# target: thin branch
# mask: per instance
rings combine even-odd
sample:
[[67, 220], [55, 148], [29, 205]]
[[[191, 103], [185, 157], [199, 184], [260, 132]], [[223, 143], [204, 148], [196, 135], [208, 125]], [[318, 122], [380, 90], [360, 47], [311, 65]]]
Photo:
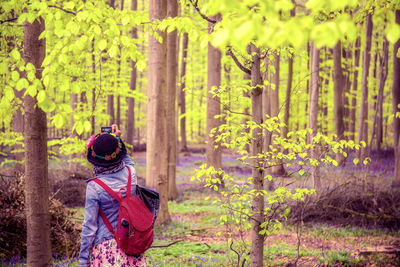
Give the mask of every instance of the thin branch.
[[1, 24], [8, 22], [13, 22], [17, 20], [18, 18], [19, 17], [15, 17], [13, 18], [7, 19], [3, 21], [0, 21], [0, 25]]
[[169, 244], [163, 245], [154, 245], [149, 248], [163, 248], [171, 246], [175, 244], [184, 241], [182, 240], [179, 240], [175, 241]]
[[48, 5], [48, 7], [51, 7], [59, 9], [65, 12], [70, 14], [77, 15], [76, 13], [70, 10], [67, 10], [62, 7], [61, 7], [54, 5]]
[[250, 75], [251, 75], [251, 70], [247, 68], [243, 65], [240, 62], [233, 52], [231, 48], [228, 48], [227, 53], [226, 51], [226, 55], [227, 55], [231, 56], [234, 61], [239, 68], [244, 72]]
[[216, 24], [217, 22], [217, 21], [210, 18], [201, 12], [198, 6], [198, 0], [192, 1], [194, 0], [189, 0], [189, 1], [192, 5], [202, 18], [206, 20], [211, 23]]

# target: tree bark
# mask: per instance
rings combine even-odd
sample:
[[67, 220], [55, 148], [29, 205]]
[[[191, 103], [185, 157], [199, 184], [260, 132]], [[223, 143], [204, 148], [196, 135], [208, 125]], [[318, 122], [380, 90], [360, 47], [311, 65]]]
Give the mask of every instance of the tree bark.
[[288, 77], [286, 90], [285, 103], [284, 124], [286, 125], [281, 129], [282, 135], [282, 137], [287, 138], [287, 136], [289, 129], [290, 108], [290, 103], [292, 90], [293, 76], [293, 59], [294, 55], [289, 55], [288, 60]]
[[[162, 43], [159, 43], [152, 34], [149, 37], [149, 62], [148, 71], [149, 75], [148, 84], [147, 125], [146, 165], [146, 185], [156, 188], [160, 195], [160, 209], [158, 222], [162, 224], [169, 219], [168, 202], [168, 185], [167, 174], [168, 170], [167, 159], [167, 147], [166, 100], [166, 36], [165, 32], [157, 32], [162, 38]], [[156, 19], [160, 20], [165, 18], [166, 14], [166, 0], [150, 0], [149, 15], [151, 21]]]
[[[400, 126], [400, 118], [396, 114], [400, 111], [399, 107], [400, 101], [400, 58], [396, 56], [399, 52], [400, 46], [400, 39], [394, 44], [393, 53], [393, 72], [392, 95], [392, 108], [394, 117], [393, 124], [393, 132], [395, 152], [395, 167], [394, 178], [392, 184], [392, 188], [400, 188], [400, 144], [399, 140]], [[396, 10], [396, 23], [400, 25], [400, 10]]]
[[372, 127], [372, 132], [370, 140], [370, 144], [369, 148], [368, 155], [371, 155], [372, 146], [375, 135], [376, 135], [376, 144], [378, 156], [380, 156], [383, 128], [382, 122], [383, 118], [382, 119], [383, 114], [384, 90], [386, 80], [388, 73], [388, 47], [389, 43], [387, 39], [384, 37], [383, 48], [383, 58], [380, 58], [379, 67], [380, 72], [379, 73], [379, 85], [375, 111]]
[[[371, 48], [372, 30], [373, 30], [372, 14], [368, 13], [366, 18], [365, 39], [365, 43], [363, 59], [362, 81], [361, 84], [361, 96], [360, 111], [359, 130], [358, 142], [364, 141], [368, 147], [368, 85], [368, 78], [370, 63], [371, 56], [370, 52]], [[361, 158], [366, 158], [367, 147], [363, 147], [360, 149], [359, 156]]]
[[[344, 139], [344, 123], [343, 119], [344, 113], [343, 94], [343, 90], [344, 84], [343, 84], [342, 61], [342, 46], [340, 40], [333, 49], [333, 70], [334, 92], [334, 110], [335, 130], [337, 138], [337, 141]], [[345, 158], [339, 151], [336, 155], [336, 160], [339, 165], [343, 165]]]
[[[47, 130], [46, 113], [37, 106], [37, 100], [29, 95], [24, 97], [25, 115], [25, 197], [27, 228], [27, 266], [52, 266], [52, 260], [51, 253], [50, 232], [49, 195], [48, 169], [47, 146]], [[45, 55], [45, 39], [39, 40], [39, 35], [45, 30], [45, 21], [40, 17], [31, 24], [27, 22], [24, 23], [24, 59], [26, 63], [30, 62], [36, 67], [36, 77], [41, 80], [42, 69], [41, 65]]]
[[[261, 225], [264, 220], [264, 196], [262, 192], [264, 189], [264, 172], [259, 160], [257, 160], [257, 156], [262, 152], [263, 144], [262, 146], [263, 140], [260, 127], [252, 130], [252, 136], [251, 153], [252, 157], [255, 157], [252, 164], [252, 174], [255, 193], [253, 199], [252, 212], [252, 216], [251, 220], [252, 224], [251, 239], [251, 251], [250, 255], [251, 265], [255, 267], [263, 266], [263, 258], [264, 236], [259, 233], [262, 230]], [[252, 61], [251, 74], [252, 86], [253, 88], [251, 92], [252, 112], [252, 119], [255, 124], [259, 125], [263, 122], [262, 107], [262, 92], [263, 84], [260, 71], [260, 59], [259, 50], [251, 43]]]
[[[309, 122], [310, 128], [312, 132], [310, 140], [310, 143], [313, 144], [313, 139], [316, 135], [318, 130], [318, 111], [319, 89], [319, 71], [320, 49], [316, 48], [314, 44], [312, 44], [311, 53], [311, 67], [310, 90], [310, 107]], [[314, 187], [317, 192], [320, 192], [321, 188], [321, 183], [320, 179], [319, 166], [311, 166], [311, 175]], [[318, 148], [314, 147], [311, 152], [311, 157], [314, 159], [318, 159]]]
[[183, 152], [187, 151], [186, 127], [186, 104], [185, 95], [186, 79], [185, 74], [186, 76], [186, 61], [187, 57], [188, 41], [188, 33], [183, 33], [182, 48], [181, 68], [180, 77], [180, 84], [181, 84], [179, 92], [179, 102], [181, 118], [180, 119], [180, 136], [181, 138], [179, 150]]
[[[206, 162], [208, 167], [213, 166], [217, 170], [222, 169], [222, 164], [221, 149], [216, 141], [216, 134], [211, 132], [213, 129], [217, 129], [221, 124], [221, 119], [215, 117], [221, 115], [221, 107], [220, 100], [219, 96], [215, 95], [216, 89], [218, 89], [221, 84], [221, 53], [219, 49], [214, 47], [209, 42], [208, 47], [207, 86], [207, 110], [206, 133]], [[209, 27], [211, 28], [214, 26], [210, 24]]]
[[[133, 97], [128, 97], [128, 104], [127, 125], [127, 143], [133, 146], [134, 145], [135, 127], [135, 115], [134, 108], [135, 102]], [[136, 63], [132, 59], [130, 62], [131, 71], [130, 76], [130, 89], [131, 91], [135, 91], [136, 89], [137, 75]], [[131, 10], [136, 12], [137, 8], [137, 0], [131, 0]], [[131, 32], [131, 36], [134, 40], [138, 38], [137, 33], [137, 29], [132, 27]]]
[[[264, 74], [264, 80], [268, 82], [264, 84], [264, 88], [262, 94], [262, 108], [263, 118], [265, 121], [267, 117], [270, 118], [271, 116], [271, 76], [269, 70], [269, 64], [270, 64], [268, 56], [267, 55], [264, 59], [264, 65], [266, 70]], [[271, 140], [272, 133], [270, 131], [266, 130], [265, 129], [265, 133], [263, 137], [263, 150], [266, 152], [270, 150]], [[271, 172], [268, 168], [266, 171], [267, 173], [271, 173]]]
[[[178, 191], [176, 185], [176, 170], [177, 156], [176, 152], [177, 148], [176, 138], [177, 134], [177, 128], [175, 123], [176, 105], [176, 81], [178, 68], [177, 55], [177, 29], [167, 34], [167, 106], [167, 123], [168, 121], [167, 133], [168, 166], [168, 199], [173, 200], [178, 196]], [[168, 0], [167, 11], [167, 17], [177, 17], [178, 13], [178, 4], [177, 0]]]
[[358, 37], [355, 43], [354, 56], [354, 67], [352, 91], [352, 96], [350, 116], [350, 122], [351, 120], [349, 132], [350, 132], [350, 139], [354, 141], [355, 139], [355, 135], [356, 115], [357, 97], [358, 77], [358, 70], [360, 59], [360, 47], [361, 39], [362, 38]]
[[[244, 116], [242, 122], [243, 125], [246, 125], [250, 118], [250, 112], [249, 107], [245, 107], [243, 112], [244, 114]], [[251, 84], [251, 75], [245, 73], [243, 79], [246, 80], [246, 83], [249, 87]], [[248, 91], [243, 91], [243, 97], [246, 98], [250, 98], [250, 95]], [[250, 145], [248, 144], [247, 143], [243, 149], [249, 153], [250, 153]], [[246, 126], [245, 131], [246, 133], [250, 133], [249, 129]]]
[[[77, 135], [76, 131], [74, 129], [72, 132], [73, 127], [75, 123], [73, 117], [74, 112], [78, 112], [77, 108], [78, 96], [77, 94], [72, 93], [70, 96], [70, 104], [73, 111], [73, 114], [71, 114], [70, 117], [70, 130], [71, 128], [70, 136], [71, 138], [75, 138]], [[69, 155], [69, 171], [72, 172], [76, 171], [77, 167], [77, 163], [72, 160], [76, 158], [76, 153], [73, 153]], [[73, 81], [75, 80], [74, 78]]]
[[[275, 50], [274, 55], [274, 60], [273, 64], [275, 69], [275, 71], [272, 75], [271, 79], [270, 100], [271, 113], [271, 117], [279, 117], [280, 110], [279, 99], [279, 95], [280, 73], [280, 56]], [[271, 174], [278, 175], [285, 175], [286, 173], [282, 163], [282, 160], [279, 159], [275, 159], [274, 162], [275, 165], [271, 167]], [[274, 142], [273, 140], [273, 136], [275, 135], [279, 135], [278, 132], [274, 132], [271, 141], [272, 146]]]

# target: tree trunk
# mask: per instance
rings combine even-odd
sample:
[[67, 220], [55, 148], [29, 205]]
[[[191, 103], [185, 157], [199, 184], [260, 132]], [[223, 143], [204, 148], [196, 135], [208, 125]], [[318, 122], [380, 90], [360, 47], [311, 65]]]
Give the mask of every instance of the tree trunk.
[[352, 96], [350, 116], [350, 122], [351, 120], [350, 127], [349, 131], [350, 133], [350, 139], [354, 141], [355, 139], [356, 114], [357, 98], [358, 76], [358, 70], [360, 59], [360, 45], [361, 41], [360, 37], [358, 37], [355, 43], [354, 56], [354, 70], [353, 77]]
[[383, 130], [382, 121], [383, 112], [384, 90], [386, 80], [388, 73], [388, 47], [389, 43], [387, 39], [384, 37], [383, 50], [383, 58], [380, 58], [379, 69], [380, 69], [379, 78], [379, 85], [375, 111], [372, 127], [372, 134], [371, 134], [369, 150], [368, 155], [372, 154], [371, 153], [372, 147], [375, 134], [376, 134], [376, 140], [377, 152], [379, 156], [381, 151], [382, 134]]
[[[394, 44], [393, 53], [393, 72], [392, 95], [392, 108], [394, 116], [393, 125], [394, 146], [395, 150], [395, 167], [394, 178], [392, 184], [392, 188], [400, 188], [400, 144], [399, 140], [400, 126], [400, 118], [396, 114], [400, 111], [399, 107], [400, 101], [400, 58], [396, 56], [399, 54], [400, 44], [400, 39]], [[400, 25], [400, 10], [396, 10], [396, 23]]]
[[[176, 185], [176, 168], [177, 156], [176, 151], [177, 149], [176, 144], [177, 128], [175, 123], [176, 105], [176, 81], [178, 68], [177, 55], [177, 29], [167, 34], [167, 106], [167, 123], [168, 121], [167, 133], [168, 166], [168, 177], [167, 177], [169, 186], [168, 189], [168, 199], [171, 200], [175, 199], [178, 195], [178, 191]], [[167, 11], [167, 17], [176, 17], [178, 13], [178, 4], [177, 0], [168, 0]]]
[[[270, 101], [271, 113], [271, 117], [279, 117], [280, 110], [279, 99], [279, 95], [280, 73], [280, 56], [277, 52], [273, 52], [274, 54], [274, 60], [273, 64], [275, 69], [275, 71], [272, 75], [271, 80]], [[274, 166], [271, 167], [271, 174], [278, 175], [285, 175], [285, 170], [282, 163], [282, 160], [278, 159], [274, 159]], [[272, 136], [276, 135], [278, 136], [279, 134], [278, 132], [274, 132]], [[273, 145], [274, 142], [272, 137], [271, 144]]]
[[[368, 78], [371, 55], [370, 53], [371, 47], [372, 31], [373, 29], [372, 14], [368, 12], [366, 20], [365, 39], [365, 43], [363, 59], [362, 81], [361, 84], [361, 96], [360, 111], [359, 130], [358, 142], [364, 141], [368, 147], [368, 85]], [[359, 157], [362, 159], [366, 157], [367, 147], [362, 147], [359, 153]]]
[[[149, 35], [149, 60], [148, 71], [149, 75], [148, 84], [147, 125], [146, 168], [146, 185], [157, 189], [160, 194], [160, 209], [158, 222], [162, 224], [170, 217], [168, 209], [168, 185], [167, 174], [168, 170], [167, 159], [167, 147], [166, 102], [166, 36], [165, 32], [158, 32], [163, 41], [160, 44], [153, 35]], [[150, 0], [149, 15], [151, 21], [156, 19], [160, 20], [165, 18], [166, 14], [167, 0]]]
[[[135, 127], [135, 117], [134, 108], [135, 102], [133, 97], [128, 97], [128, 104], [127, 125], [127, 143], [133, 146], [134, 145]], [[134, 91], [136, 90], [137, 72], [135, 64], [137, 63], [132, 60], [130, 62], [131, 71], [130, 76], [130, 90]], [[137, 8], [137, 0], [131, 0], [131, 10], [136, 12]], [[131, 36], [134, 40], [138, 38], [137, 34], [137, 30], [136, 28], [132, 28], [131, 32]]]
[[[344, 82], [343, 84], [342, 61], [342, 46], [340, 40], [333, 49], [333, 70], [334, 92], [334, 110], [335, 128], [335, 132], [337, 137], [337, 141], [344, 139], [344, 123], [343, 119], [344, 113], [343, 94], [343, 90]], [[339, 151], [336, 155], [336, 160], [339, 165], [343, 165], [345, 158]]]
[[187, 151], [186, 127], [186, 104], [185, 95], [186, 79], [185, 74], [186, 76], [186, 61], [187, 57], [188, 41], [188, 33], [183, 33], [182, 48], [181, 70], [180, 75], [180, 84], [181, 84], [179, 92], [179, 102], [181, 118], [180, 119], [180, 134], [181, 140], [179, 149], [182, 153], [183, 152]]
[[[46, 113], [37, 106], [37, 100], [29, 95], [24, 97], [25, 115], [25, 197], [27, 228], [27, 266], [52, 266], [52, 260], [51, 253], [50, 232], [49, 195], [48, 169], [47, 146], [47, 130]], [[45, 55], [45, 39], [39, 40], [39, 35], [45, 30], [45, 21], [40, 17], [31, 24], [27, 22], [24, 23], [24, 59], [26, 63], [30, 62], [36, 67], [36, 77], [41, 80], [42, 69], [41, 65]]]
[[287, 136], [289, 128], [290, 108], [290, 104], [293, 78], [293, 59], [294, 55], [293, 54], [288, 56], [288, 77], [286, 90], [285, 103], [284, 124], [286, 125], [281, 129], [282, 135], [282, 137], [287, 138]]
[[[268, 56], [267, 55], [264, 59], [264, 65], [266, 70], [264, 74], [264, 80], [268, 82], [264, 84], [264, 88], [262, 94], [262, 106], [263, 120], [266, 120], [267, 116], [269, 119], [271, 116], [271, 76], [269, 70], [269, 64], [270, 64]], [[263, 150], [266, 152], [270, 150], [272, 132], [265, 130], [265, 133], [263, 137]], [[266, 171], [267, 173], [271, 173], [271, 169], [267, 169]]]
[[[255, 193], [253, 199], [252, 211], [253, 215], [252, 214], [251, 249], [250, 258], [252, 267], [258, 267], [263, 266], [263, 258], [264, 236], [259, 233], [262, 230], [261, 225], [264, 220], [263, 210], [264, 212], [264, 196], [262, 192], [264, 189], [264, 173], [261, 162], [255, 158], [252, 164], [252, 174]], [[262, 107], [262, 92], [263, 84], [260, 71], [260, 59], [259, 50], [251, 43], [251, 51], [253, 60], [251, 69], [252, 91], [251, 95], [252, 109], [252, 119], [255, 124], [259, 125], [263, 122]], [[263, 140], [260, 128], [255, 128], [252, 132], [251, 156], [256, 157], [262, 152], [263, 145], [262, 144]]]
[[[316, 135], [318, 130], [318, 111], [319, 89], [319, 71], [320, 49], [316, 48], [314, 44], [312, 44], [311, 59], [311, 67], [310, 90], [310, 107], [309, 122], [310, 128], [312, 132], [310, 140], [310, 143], [313, 144], [313, 139]], [[313, 181], [313, 185], [316, 191], [320, 192], [321, 188], [321, 184], [319, 170], [319, 166], [312, 166], [311, 171], [311, 176]], [[314, 159], [318, 159], [318, 148], [314, 147], [311, 152], [311, 157]]]
[[[221, 169], [222, 167], [221, 149], [216, 141], [216, 134], [212, 132], [213, 128], [215, 131], [221, 124], [221, 119], [214, 117], [221, 115], [221, 108], [220, 99], [217, 95], [213, 95], [217, 88], [218, 89], [221, 84], [221, 53], [219, 49], [214, 47], [209, 43], [208, 46], [208, 57], [207, 78], [208, 76], [207, 85], [207, 110], [206, 133], [206, 162], [208, 167], [213, 166], [217, 170]], [[213, 27], [211, 24], [209, 27]]]

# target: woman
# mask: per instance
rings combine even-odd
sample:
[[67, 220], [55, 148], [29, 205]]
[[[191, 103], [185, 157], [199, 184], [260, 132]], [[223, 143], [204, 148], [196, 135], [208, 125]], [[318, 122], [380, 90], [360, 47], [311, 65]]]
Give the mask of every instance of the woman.
[[[83, 222], [81, 238], [81, 245], [79, 257], [79, 266], [147, 266], [144, 254], [137, 256], [130, 256], [118, 248], [117, 244], [113, 235], [107, 228], [99, 214], [99, 208], [101, 208], [115, 229], [117, 224], [118, 216], [119, 202], [111, 196], [99, 185], [91, 180], [95, 178], [99, 178], [117, 193], [121, 192], [125, 198], [125, 190], [119, 190], [125, 188], [128, 181], [128, 171], [126, 167], [130, 168], [132, 175], [132, 185], [137, 184], [136, 171], [134, 165], [130, 157], [127, 153], [125, 145], [120, 138], [121, 132], [116, 125], [112, 125], [112, 133], [104, 132], [90, 138], [87, 144], [87, 158], [90, 163], [93, 164], [95, 177], [87, 181], [84, 222]], [[92, 255], [90, 259], [90, 251]]]

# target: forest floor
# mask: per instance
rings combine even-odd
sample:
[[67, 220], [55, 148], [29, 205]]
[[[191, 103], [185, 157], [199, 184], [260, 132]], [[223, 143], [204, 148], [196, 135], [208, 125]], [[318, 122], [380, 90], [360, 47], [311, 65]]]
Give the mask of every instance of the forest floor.
[[[162, 225], [156, 225], [154, 247], [146, 252], [148, 266], [250, 266], [249, 256], [251, 235], [249, 231], [239, 232], [235, 225], [220, 224], [220, 217], [227, 213], [218, 194], [201, 184], [192, 180], [196, 169], [206, 161], [203, 153], [181, 153], [177, 167], [177, 186], [179, 193], [177, 199], [169, 202], [170, 221]], [[327, 221], [313, 220], [299, 224], [288, 222], [284, 223], [278, 233], [269, 235], [264, 242], [264, 266], [400, 266], [400, 228], [391, 229], [378, 225], [359, 225], [338, 219]], [[324, 167], [321, 172], [325, 187], [335, 189], [340, 188], [351, 192], [352, 188], [348, 188], [349, 181], [357, 181], [366, 187], [380, 190], [389, 189], [393, 175], [393, 159], [391, 155], [384, 155], [379, 159], [373, 159], [368, 168], [362, 168], [349, 164], [342, 168]], [[72, 183], [59, 192], [57, 196], [63, 191], [79, 188], [80, 191], [69, 191], [69, 198], [75, 195], [74, 203], [81, 203], [72, 209], [77, 212], [74, 217], [79, 226], [83, 220], [83, 215], [84, 179], [90, 178], [90, 172], [86, 172], [81, 178], [77, 173], [68, 178]], [[251, 168], [240, 165], [236, 155], [225, 153], [223, 157], [223, 170], [234, 177], [237, 184], [245, 184], [247, 178], [251, 176]], [[282, 185], [293, 187], [311, 188], [311, 184], [306, 173], [303, 177], [295, 173], [286, 177], [274, 177], [275, 188]], [[146, 171], [145, 152], [133, 153], [140, 184], [143, 183]], [[76, 258], [55, 261], [54, 266], [77, 266]], [[59, 171], [60, 166], [54, 166], [49, 178], [59, 180], [65, 174]], [[400, 210], [400, 203], [396, 202], [397, 209]], [[25, 266], [21, 264], [3, 266]], [[58, 173], [58, 177], [51, 177]], [[396, 220], [395, 225], [400, 225]]]
[[[205, 161], [204, 154], [187, 154], [181, 155], [177, 170], [177, 186], [180, 193], [179, 197], [169, 203], [169, 209], [171, 216], [171, 222], [156, 229], [156, 245], [164, 245], [168, 246], [151, 249], [147, 254], [150, 266], [248, 266], [249, 262], [248, 252], [250, 248], [250, 232], [238, 233], [237, 229], [220, 224], [219, 217], [227, 212], [221, 206], [216, 193], [200, 184], [191, 181], [195, 169]], [[340, 225], [312, 222], [303, 225], [299, 228], [295, 225], [285, 224], [279, 233], [268, 236], [265, 242], [264, 252], [265, 266], [332, 266], [400, 266], [400, 231], [393, 231], [376, 227], [363, 228], [351, 225]], [[350, 165], [346, 168], [334, 169], [330, 167], [323, 170], [326, 184], [332, 186], [350, 179], [360, 179], [370, 186], [383, 187], [390, 184], [390, 180], [393, 174], [393, 166], [390, 162], [390, 157], [384, 157], [370, 164], [369, 170], [363, 170]], [[235, 155], [225, 154], [223, 158], [224, 170], [235, 176], [239, 181], [251, 175], [251, 169], [239, 166]], [[289, 184], [296, 180], [296, 186], [309, 187], [307, 179], [291, 178], [277, 178], [275, 186]], [[145, 160], [143, 152], [134, 155], [139, 177], [145, 173]]]

